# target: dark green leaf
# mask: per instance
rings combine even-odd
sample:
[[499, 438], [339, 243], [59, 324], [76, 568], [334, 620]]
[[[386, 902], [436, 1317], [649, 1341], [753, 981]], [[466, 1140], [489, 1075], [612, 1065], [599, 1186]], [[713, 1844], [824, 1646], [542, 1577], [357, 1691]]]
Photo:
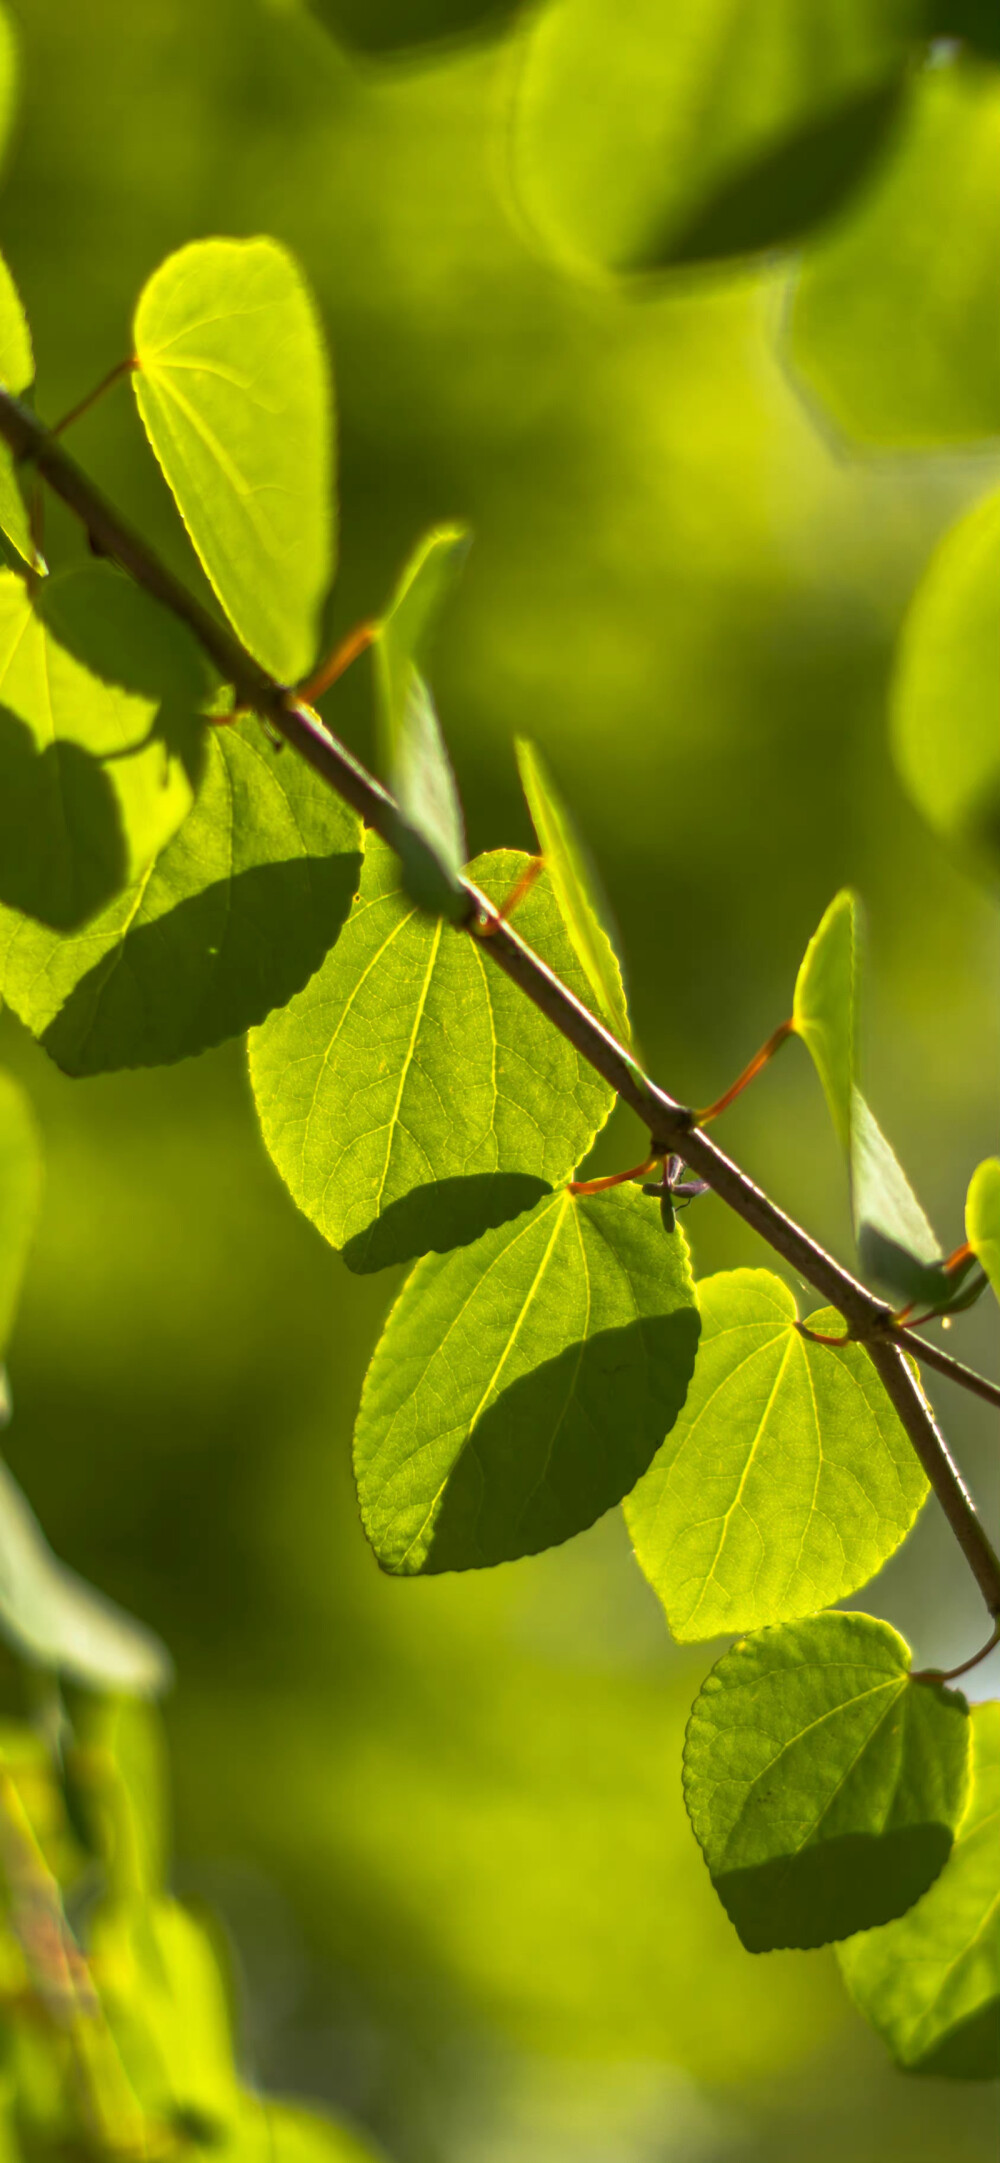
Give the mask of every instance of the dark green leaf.
[[593, 876], [569, 814], [553, 784], [539, 752], [526, 739], [519, 739], [516, 744], [519, 772], [535, 831], [568, 935], [597, 1004], [597, 1012], [626, 1046], [630, 1040], [630, 1027], [620, 968], [596, 893]]
[[[341, 939], [303, 991], [252, 1035], [250, 1048], [251, 1077], [265, 1141], [296, 1202], [355, 1269], [364, 1271], [465, 1242], [522, 1211], [567, 1177], [589, 1149], [614, 1100], [608, 1087], [468, 937], [418, 911], [404, 896], [394, 853], [369, 833], [360, 895]], [[543, 875], [524, 902], [523, 927], [528, 942], [584, 1000], [588, 989], [567, 941], [549, 882]], [[500, 900], [527, 861], [515, 852], [501, 851], [476, 860], [470, 874], [491, 900]]]
[[[34, 363], [29, 328], [15, 284], [4, 259], [0, 255], [0, 385], [20, 399], [29, 391], [34, 379]], [[45, 566], [35, 544], [13, 454], [5, 442], [0, 444], [0, 529], [18, 553], [35, 571], [44, 572]], [[7, 17], [0, 13], [0, 138], [6, 130], [7, 74], [10, 62], [10, 32]]]
[[966, 1237], [999, 1300], [1000, 1298], [1000, 1158], [984, 1160], [973, 1174], [966, 1201]]
[[577, 1199], [564, 1189], [513, 1222], [446, 1257], [431, 1256], [417, 1264], [393, 1311], [367, 1374], [355, 1435], [355, 1467], [364, 1526], [382, 1567], [398, 1575], [485, 1566], [557, 1545], [593, 1522], [628, 1492], [681, 1409], [693, 1365], [699, 1324], [685, 1243], [679, 1231], [665, 1238], [656, 1208], [639, 1193], [624, 1187], [605, 1195]]
[[865, 442], [905, 448], [993, 437], [1000, 431], [1000, 342], [996, 335], [996, 265], [1000, 252], [1000, 190], [994, 185], [1000, 157], [1000, 81], [995, 70], [969, 63], [925, 69], [917, 79], [897, 146], [852, 214], [808, 252], [791, 316], [790, 354], [795, 368], [847, 435]]
[[996, 1923], [1000, 1900], [1000, 1704], [983, 1703], [972, 1708], [972, 1782], [968, 1805], [950, 1856], [938, 1880], [909, 1913], [838, 1948], [838, 1957], [851, 1997], [884, 2038], [897, 2062], [908, 2071], [955, 2078], [993, 2080], [1000, 2070], [1000, 1935]]
[[429, 912], [455, 916], [465, 906], [458, 889], [465, 855], [464, 827], [458, 794], [426, 675], [438, 616], [461, 571], [470, 542], [466, 529], [460, 527], [435, 528], [422, 540], [407, 565], [380, 626], [375, 651], [380, 757], [404, 818], [396, 843], [404, 868], [406, 891]]
[[[41, 1197], [42, 1175], [41, 1143], [32, 1108], [22, 1088], [7, 1074], [0, 1070], [0, 1358], [6, 1351], [16, 1314], [27, 1257], [35, 1227]], [[4, 1405], [10, 1415], [5, 1386]]]
[[910, 1679], [910, 1650], [890, 1625], [861, 1614], [826, 1613], [740, 1640], [712, 1669], [693, 1708], [684, 1751], [684, 1798], [717, 1891], [747, 1949], [758, 1953], [783, 1946], [816, 1947], [900, 1915], [933, 1883], [946, 1863], [967, 1795], [970, 1742], [967, 1706], [959, 1694]]
[[35, 1665], [53, 1669], [96, 1689], [145, 1696], [157, 1695], [169, 1685], [172, 1670], [169, 1657], [159, 1640], [59, 1562], [50, 1549], [25, 1498], [6, 1466], [0, 1462], [0, 1630], [8, 1643]]
[[[795, 1618], [852, 1593], [876, 1572], [905, 1537], [927, 1493], [927, 1481], [865, 1350], [854, 1343], [836, 1347], [812, 1343], [795, 1329], [796, 1301], [781, 1280], [765, 1270], [740, 1270], [702, 1279], [697, 1288], [703, 1327], [695, 1370], [681, 1416], [626, 1504], [626, 1518], [639, 1562], [663, 1602], [674, 1637], [686, 1642]], [[809, 1327], [823, 1334], [843, 1335], [841, 1318], [826, 1310], [809, 1317]]]
[[359, 823], [300, 758], [270, 749], [256, 722], [209, 730], [206, 761], [195, 805], [179, 832], [144, 878], [121, 895], [78, 937], [61, 938], [11, 910], [0, 911], [0, 981], [5, 999], [65, 1071], [77, 1074], [164, 1063], [192, 1055], [248, 1029], [303, 986], [331, 947], [348, 913], [360, 871]]
[[296, 263], [275, 240], [257, 238], [198, 240], [167, 258], [146, 284], [137, 307], [133, 331], [138, 367], [132, 378], [142, 422], [208, 576], [233, 626], [259, 661], [285, 683], [303, 678], [315, 658], [319, 611], [334, 569], [331, 391], [325, 347], [315, 308]]

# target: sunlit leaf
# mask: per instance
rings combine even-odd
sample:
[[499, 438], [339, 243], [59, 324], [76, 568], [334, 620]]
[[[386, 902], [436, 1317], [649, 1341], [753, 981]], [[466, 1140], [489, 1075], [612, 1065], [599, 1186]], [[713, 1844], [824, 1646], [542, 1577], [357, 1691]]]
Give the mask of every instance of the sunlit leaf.
[[855, 1068], [855, 1022], [858, 958], [858, 907], [855, 895], [845, 889], [830, 904], [808, 945], [796, 981], [793, 1006], [793, 1026], [807, 1046], [823, 1086], [834, 1127], [845, 1153], [850, 1151], [852, 1106]]
[[499, 33], [518, 5], [518, 0], [309, 0], [310, 9], [341, 43], [364, 54], [380, 57], [408, 53], [424, 46]]
[[406, 567], [374, 642], [381, 761], [405, 820], [397, 839], [407, 893], [431, 913], [453, 914], [465, 855], [464, 825], [457, 789], [425, 672], [440, 612], [460, 573], [470, 543], [466, 528], [436, 528], [424, 537]]
[[204, 769], [193, 811], [146, 876], [121, 895], [77, 936], [62, 938], [10, 910], [0, 910], [0, 986], [7, 1002], [65, 1071], [78, 1074], [177, 1061], [240, 1034], [302, 987], [331, 947], [348, 913], [360, 871], [359, 822], [302, 759], [270, 748], [256, 722], [210, 730]]
[[694, 1361], [699, 1319], [681, 1232], [665, 1237], [655, 1205], [631, 1188], [579, 1199], [564, 1190], [468, 1247], [418, 1263], [393, 1310], [366, 1377], [355, 1434], [355, 1467], [364, 1526], [383, 1568], [400, 1574], [483, 1567], [559, 1543], [592, 1523], [629, 1491], [681, 1409]]
[[966, 1205], [966, 1237], [996, 1294], [1000, 1300], [1000, 1158], [991, 1158], [979, 1165], [970, 1182]]
[[72, 1702], [72, 1738], [63, 1752], [64, 1779], [74, 1825], [87, 1851], [98, 1860], [107, 1892], [114, 1903], [148, 1899], [164, 1892], [169, 1862], [169, 1812], [166, 1743], [159, 1711], [149, 1700], [76, 1691]]
[[133, 327], [138, 368], [131, 377], [146, 431], [210, 581], [235, 629], [260, 662], [285, 683], [304, 677], [315, 657], [319, 610], [334, 569], [331, 391], [324, 341], [315, 309], [296, 263], [275, 240], [258, 238], [250, 240], [211, 239], [192, 243], [166, 259], [142, 290]]
[[572, 262], [619, 271], [639, 271], [762, 250], [791, 240], [831, 213], [867, 173], [895, 118], [910, 33], [922, 20], [919, 0], [816, 0], [806, 9], [796, 0], [675, 0], [667, 17], [659, 0], [635, 0], [624, 15], [614, 0], [548, 0], [528, 25], [512, 123], [515, 188], [526, 211], [550, 245]]
[[[787, 1287], [769, 1271], [745, 1269], [701, 1279], [697, 1288], [702, 1327], [696, 1366], [683, 1411], [624, 1508], [639, 1563], [663, 1602], [674, 1637], [685, 1642], [797, 1618], [852, 1593], [878, 1570], [907, 1534], [927, 1493], [927, 1479], [863, 1347], [815, 1345], [796, 1330], [796, 1302]], [[825, 1310], [809, 1316], [809, 1327], [823, 1335], [844, 1335], [841, 1318]]]
[[516, 746], [519, 772], [535, 831], [569, 937], [597, 1004], [600, 1016], [626, 1045], [630, 1039], [630, 1026], [619, 964], [610, 937], [604, 925], [592, 875], [569, 814], [553, 784], [540, 754], [526, 739], [518, 739]]
[[1000, 432], [1000, 343], [996, 335], [996, 263], [1000, 254], [1000, 194], [994, 182], [1000, 158], [1000, 80], [995, 69], [968, 61], [924, 70], [915, 85], [897, 145], [852, 213], [812, 247], [805, 258], [792, 314], [789, 352], [795, 369], [847, 436], [885, 446], [914, 447], [991, 437]]
[[109, 1900], [98, 1905], [89, 1933], [90, 1948], [101, 1984], [101, 2001], [127, 2080], [148, 2117], [192, 2134], [206, 2147], [217, 2145], [236, 2125], [241, 2101], [234, 2062], [228, 1998], [215, 1949], [203, 1925], [176, 1900], [162, 1896], [137, 1900]]
[[[0, 1357], [6, 1351], [14, 1321], [27, 1257], [36, 1224], [41, 1195], [42, 1175], [41, 1142], [33, 1112], [26, 1094], [10, 1075], [0, 1071]], [[9, 1399], [4, 1375], [3, 1411], [9, 1414]]]
[[[29, 329], [19, 295], [5, 260], [0, 255], [0, 386], [22, 399], [34, 381], [34, 362]], [[32, 536], [29, 517], [12, 452], [5, 442], [0, 443], [0, 529], [19, 555], [34, 569], [44, 572], [45, 566]], [[0, 144], [6, 131], [7, 76], [12, 37], [6, 15], [0, 12]]]
[[937, 550], [911, 604], [899, 647], [892, 699], [892, 742], [901, 776], [923, 814], [938, 832], [961, 847], [995, 887], [1000, 880], [1000, 625], [996, 599], [1000, 584], [1000, 492], [988, 496], [950, 530]]
[[988, 1702], [972, 1707], [972, 1781], [968, 1805], [950, 1856], [937, 1882], [903, 1918], [854, 1938], [837, 1950], [841, 1968], [852, 1997], [886, 2042], [897, 2062], [908, 2071], [962, 2079], [995, 2079], [1000, 2065], [1000, 1931], [996, 1928], [1000, 1894], [1000, 1705]]
[[783, 1946], [815, 1947], [899, 1916], [935, 1881], [947, 1860], [967, 1796], [970, 1747], [968, 1709], [959, 1694], [910, 1679], [910, 1649], [889, 1625], [864, 1615], [826, 1613], [742, 1639], [722, 1657], [706, 1680], [693, 1709], [684, 1752], [684, 1798], [717, 1891], [748, 1950], [760, 1952]]
[[[251, 1077], [265, 1141], [296, 1202], [355, 1269], [365, 1270], [464, 1242], [519, 1213], [569, 1176], [591, 1145], [614, 1100], [610, 1089], [480, 950], [478, 942], [419, 912], [402, 893], [396, 856], [369, 833], [359, 897], [341, 939], [303, 991], [253, 1033], [250, 1045]], [[565, 934], [549, 882], [542, 876], [524, 902], [522, 927], [529, 942], [584, 1000], [589, 992]], [[500, 900], [527, 861], [518, 852], [500, 851], [476, 860], [469, 874], [490, 899]]]
[[0, 1630], [9, 1644], [31, 1661], [97, 1688], [142, 1696], [159, 1694], [171, 1680], [171, 1663], [161, 1641], [59, 1562], [52, 1552], [22, 1492], [6, 1467], [0, 1462]]

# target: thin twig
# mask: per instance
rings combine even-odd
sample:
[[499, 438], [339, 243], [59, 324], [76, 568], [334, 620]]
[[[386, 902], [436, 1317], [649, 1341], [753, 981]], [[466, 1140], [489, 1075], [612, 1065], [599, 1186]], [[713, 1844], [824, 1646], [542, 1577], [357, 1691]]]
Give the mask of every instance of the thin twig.
[[931, 1367], [969, 1392], [978, 1396], [996, 1408], [1000, 1408], [1000, 1385], [981, 1375], [938, 1346], [929, 1343], [912, 1329], [897, 1325], [891, 1332], [893, 1340], [907, 1349], [922, 1363]]
[[[893, 1334], [892, 1312], [769, 1199], [696, 1125], [696, 1114], [656, 1086], [612, 1035], [527, 946], [470, 882], [463, 882], [467, 906], [460, 925], [647, 1125], [654, 1157], [680, 1150], [687, 1165], [842, 1315], [852, 1336], [864, 1341], [993, 1616], [1000, 1614], [1000, 1565], [929, 1406]], [[391, 847], [399, 840], [401, 816], [393, 798], [298, 700], [294, 691], [271, 677], [224, 625], [190, 593], [111, 506], [33, 414], [0, 389], [0, 433], [20, 460], [30, 462], [83, 523], [91, 538], [139, 584], [188, 627], [242, 703], [267, 720]]]

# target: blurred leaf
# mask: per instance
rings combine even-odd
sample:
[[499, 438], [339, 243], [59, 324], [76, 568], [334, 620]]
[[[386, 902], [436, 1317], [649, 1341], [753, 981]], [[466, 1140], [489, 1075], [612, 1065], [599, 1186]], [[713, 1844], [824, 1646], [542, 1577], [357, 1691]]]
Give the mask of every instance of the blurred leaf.
[[[266, 1143], [296, 1202], [357, 1271], [467, 1242], [520, 1212], [567, 1178], [590, 1148], [614, 1101], [611, 1090], [509, 980], [481, 954], [477, 942], [433, 921], [406, 902], [394, 853], [369, 832], [360, 894], [341, 939], [304, 990], [251, 1035], [250, 1076]], [[585, 1001], [589, 994], [564, 931], [550, 884], [543, 875], [524, 902], [524, 931], [531, 944]], [[527, 860], [515, 851], [498, 851], [476, 860], [469, 873], [490, 899], [500, 900]]]
[[968, 1241], [1000, 1300], [1000, 1158], [991, 1158], [980, 1164], [970, 1182], [966, 1205], [966, 1233]]
[[532, 821], [568, 935], [597, 1003], [598, 1014], [626, 1046], [630, 1041], [630, 1027], [621, 972], [609, 932], [605, 929], [591, 871], [569, 815], [536, 748], [525, 739], [517, 739], [516, 750], [519, 772]]
[[892, 736], [895, 758], [905, 784], [931, 826], [964, 851], [995, 888], [1000, 880], [1000, 621], [996, 598], [1000, 585], [1000, 493], [992, 493], [958, 521], [945, 536], [915, 594], [900, 641], [892, 697]]
[[970, 1733], [967, 1705], [959, 1694], [910, 1679], [910, 1650], [890, 1625], [861, 1614], [826, 1613], [741, 1640], [721, 1658], [705, 1682], [693, 1709], [684, 1754], [684, 1797], [716, 1889], [748, 1951], [761, 1952], [783, 1946], [816, 1947], [903, 1914], [939, 1875], [948, 1857], [968, 1792]]
[[430, 913], [453, 914], [465, 856], [465, 836], [460, 802], [425, 671], [439, 612], [459, 576], [470, 543], [463, 527], [442, 527], [425, 535], [405, 568], [376, 640], [374, 651], [378, 700], [378, 730], [381, 762], [406, 823], [397, 840], [407, 893]]
[[[906, 1536], [927, 1494], [927, 1481], [865, 1350], [857, 1344], [834, 1347], [812, 1343], [795, 1329], [796, 1303], [788, 1288], [769, 1271], [743, 1269], [702, 1279], [697, 1289], [703, 1325], [694, 1376], [676, 1424], [624, 1507], [639, 1563], [663, 1602], [674, 1637], [684, 1642], [793, 1619], [850, 1594], [875, 1574]], [[809, 1317], [809, 1326], [823, 1334], [843, 1334], [841, 1317], [826, 1310]]]
[[[0, 385], [20, 399], [29, 391], [34, 379], [34, 361], [29, 328], [20, 298], [6, 262], [0, 255]], [[46, 566], [35, 544], [13, 454], [5, 442], [0, 444], [0, 529], [27, 564], [42, 574]], [[11, 53], [11, 35], [7, 15], [0, 13], [0, 143], [6, 131], [7, 74]]]
[[7, 1467], [0, 1463], [0, 1631], [13, 1647], [33, 1663], [56, 1670], [91, 1687], [141, 1696], [157, 1695], [169, 1685], [172, 1673], [170, 1659], [160, 1641], [55, 1558], [26, 1500]]
[[1000, 430], [1000, 343], [996, 336], [996, 264], [1000, 251], [1000, 194], [994, 182], [1000, 158], [1000, 81], [995, 70], [970, 62], [924, 70], [917, 80], [897, 148], [850, 217], [810, 249], [805, 258], [791, 319], [790, 354], [795, 367], [847, 436], [879, 445], [909, 448], [995, 436]]
[[229, 2006], [214, 1947], [201, 1924], [179, 1902], [163, 1897], [151, 1900], [103, 1902], [92, 1921], [89, 1946], [100, 1981], [101, 2000], [126, 2074], [147, 2116], [169, 2123], [207, 2147], [217, 2144], [237, 2120], [240, 2100], [234, 2064]]
[[209, 730], [205, 763], [194, 809], [147, 876], [120, 896], [78, 937], [61, 938], [11, 911], [0, 911], [0, 981], [4, 998], [65, 1072], [78, 1074], [173, 1062], [241, 1034], [303, 986], [336, 939], [349, 910], [359, 876], [360, 827], [355, 817], [298, 756], [273, 751], [255, 722]]
[[0, 8], [0, 155], [6, 151], [16, 102], [20, 74], [18, 45], [14, 21], [7, 7], [4, 3]]
[[206, 572], [234, 628], [259, 661], [283, 682], [293, 683], [306, 674], [315, 656], [319, 611], [334, 569], [333, 456], [329, 367], [316, 310], [296, 263], [274, 239], [212, 239], [192, 243], [167, 258], [147, 283], [139, 299], [133, 328], [138, 367], [132, 378], [142, 422]]
[[342, 44], [374, 56], [408, 53], [430, 44], [463, 40], [491, 33], [499, 33], [520, 4], [520, 0], [308, 0], [312, 11]]
[[396, 1303], [368, 1370], [355, 1432], [355, 1467], [364, 1526], [382, 1567], [397, 1574], [484, 1567], [560, 1543], [591, 1524], [629, 1491], [680, 1410], [692, 1371], [699, 1327], [685, 1241], [679, 1231], [665, 1239], [657, 1212], [642, 1195], [623, 1187], [608, 1195], [577, 1199], [564, 1190], [470, 1246], [419, 1262]]
[[808, 1048], [823, 1086], [834, 1127], [845, 1153], [850, 1153], [855, 1060], [856, 984], [858, 969], [858, 905], [855, 895], [844, 889], [828, 907], [806, 950], [796, 981], [793, 1005], [793, 1026]]
[[67, 1798], [87, 1849], [99, 1859], [112, 1903], [145, 1900], [163, 1892], [167, 1875], [169, 1842], [166, 1747], [160, 1714], [147, 1701], [79, 1692], [72, 1703], [73, 1742], [63, 1753]]
[[[42, 1160], [40, 1136], [29, 1098], [11, 1076], [0, 1070], [0, 1357], [6, 1351], [15, 1319], [26, 1262], [37, 1219], [42, 1189]], [[4, 1413], [9, 1417], [9, 1396], [4, 1373]]]
[[667, 15], [659, 0], [634, 0], [625, 17], [615, 0], [549, 0], [528, 25], [513, 124], [514, 181], [529, 214], [553, 247], [576, 262], [627, 273], [742, 254], [788, 243], [833, 212], [866, 175], [895, 116], [911, 36], [921, 20], [920, 0], [815, 0], [807, 10], [794, 0], [676, 0]]
[[93, 565], [45, 580], [33, 596], [15, 573], [0, 570], [0, 898], [57, 930], [72, 930], [84, 923], [128, 881], [139, 877], [179, 827], [191, 805], [204, 728], [197, 717], [209, 684], [204, 666], [187, 633], [109, 566]]
[[1000, 2065], [1000, 1936], [996, 1923], [1000, 1889], [1000, 1704], [984, 1703], [972, 1707], [972, 1782], [968, 1805], [949, 1858], [939, 1879], [909, 1913], [883, 1928], [864, 1933], [838, 1948], [838, 1957], [851, 1997], [884, 2039], [900, 2067], [913, 2072], [971, 2080], [995, 2079]]

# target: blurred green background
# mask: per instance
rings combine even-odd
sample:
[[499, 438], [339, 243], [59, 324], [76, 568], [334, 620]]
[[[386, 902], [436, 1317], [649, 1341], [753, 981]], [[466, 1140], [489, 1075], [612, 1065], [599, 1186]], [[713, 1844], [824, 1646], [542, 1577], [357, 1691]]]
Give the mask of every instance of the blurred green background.
[[[408, 67], [352, 63], [304, 11], [254, 0], [19, 0], [24, 85], [0, 233], [35, 331], [40, 411], [53, 419], [126, 352], [138, 287], [167, 250], [195, 236], [271, 231], [299, 253], [320, 300], [336, 356], [342, 464], [342, 561], [330, 630], [377, 610], [420, 527], [456, 514], [477, 538], [443, 641], [436, 684], [477, 847], [530, 841], [509, 744], [515, 730], [538, 738], [588, 834], [621, 926], [642, 1048], [664, 1083], [695, 1103], [717, 1093], [786, 1011], [800, 950], [838, 884], [856, 884], [871, 910], [870, 1093], [948, 1246], [958, 1240], [967, 1174], [997, 1143], [997, 916], [905, 801], [887, 753], [884, 700], [898, 620], [939, 530], [997, 476], [996, 456], [853, 458], [794, 393], [778, 358], [786, 274], [693, 280], [633, 299], [575, 287], [537, 256], [506, 214], [501, 141], [502, 49], [452, 50]], [[360, 1532], [349, 1468], [350, 1428], [364, 1368], [397, 1276], [354, 1280], [288, 1202], [255, 1131], [241, 1046], [170, 1070], [70, 1084], [5, 1016], [0, 1051], [30, 1087], [46, 1133], [48, 1200], [11, 1362], [16, 1412], [7, 1453], [60, 1554], [163, 1632], [179, 1665], [168, 1716], [176, 1795], [177, 1884], [225, 1917], [242, 1967], [250, 2070], [275, 2087], [336, 2102], [371, 2126], [401, 2163], [789, 2163], [807, 2153], [819, 2163], [983, 2163], [995, 2153], [992, 2092], [900, 2077], [845, 2001], [830, 1954], [746, 1956], [716, 1902], [682, 1810], [678, 1762], [687, 1708], [713, 1653], [674, 1649], [616, 1515], [568, 1548], [478, 1577], [395, 1584], [380, 1577]], [[840, 1166], [806, 1057], [793, 1048], [727, 1122], [726, 1142], [779, 1199], [849, 1256]], [[962, 1659], [983, 1635], [976, 1592], [931, 1506], [869, 1602], [904, 1629], [922, 1660]], [[185, 542], [123, 386], [75, 434], [81, 460], [190, 577]], [[998, 1500], [995, 1418], [941, 1386], [941, 1413], [984, 1506]], [[767, 1258], [710, 1197], [687, 1217], [700, 1271]], [[368, 685], [361, 667], [327, 703], [352, 745], [369, 754]], [[957, 1350], [996, 1367], [996, 1333], [985, 1305], [954, 1333]], [[627, 1162], [637, 1136], [616, 1117], [600, 1163]], [[81, 548], [57, 512], [49, 515], [50, 558]]]

